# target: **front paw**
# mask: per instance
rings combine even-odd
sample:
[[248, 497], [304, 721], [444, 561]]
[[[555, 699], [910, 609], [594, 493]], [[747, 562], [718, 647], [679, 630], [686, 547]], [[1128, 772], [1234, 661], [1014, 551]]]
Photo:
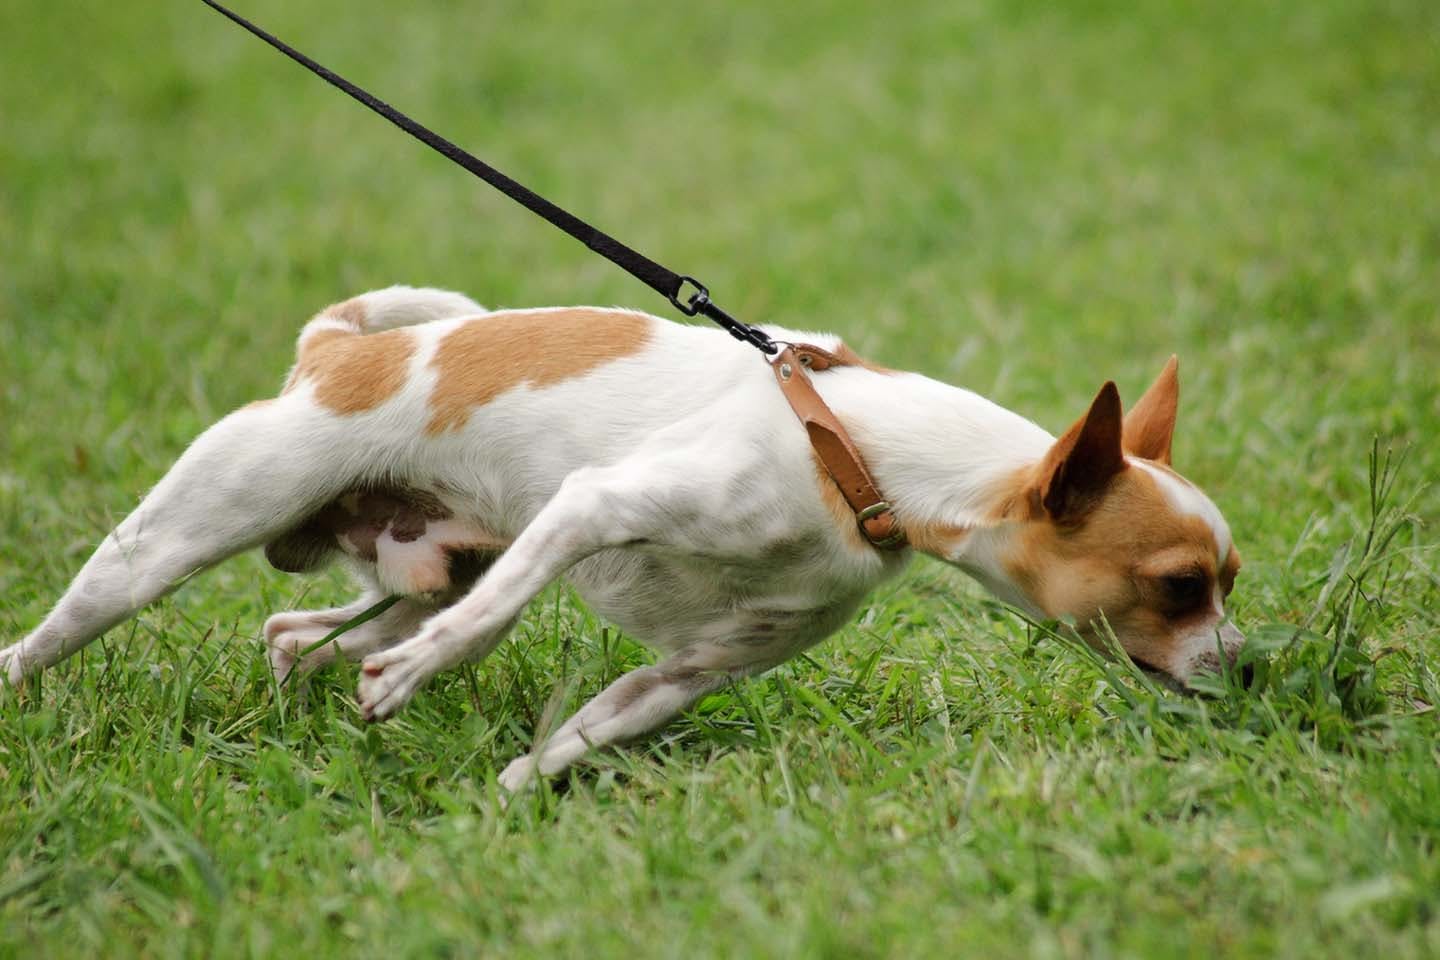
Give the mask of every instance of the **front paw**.
[[536, 761], [529, 755], [522, 755], [507, 765], [504, 771], [499, 774], [497, 781], [506, 793], [507, 797], [518, 793], [525, 788], [534, 784], [536, 776]]
[[23, 661], [21, 655], [21, 643], [16, 643], [0, 651], [0, 681], [7, 682], [12, 686], [19, 686], [24, 678]]
[[408, 703], [418, 689], [436, 671], [428, 645], [413, 645], [413, 641], [390, 650], [371, 655], [363, 661], [357, 691], [357, 698], [362, 716], [366, 721], [379, 722], [388, 719]]

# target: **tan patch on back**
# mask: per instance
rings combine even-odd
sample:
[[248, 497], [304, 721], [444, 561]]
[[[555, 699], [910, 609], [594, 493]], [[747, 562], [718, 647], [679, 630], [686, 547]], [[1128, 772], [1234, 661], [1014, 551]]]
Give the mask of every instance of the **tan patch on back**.
[[333, 329], [319, 329], [302, 341], [299, 358], [283, 392], [287, 392], [304, 379], [314, 383], [316, 402], [338, 414], [352, 414], [375, 408], [398, 392], [407, 380], [409, 364], [416, 350], [415, 338], [408, 330], [400, 329], [369, 335], [361, 335]]
[[441, 339], [431, 364], [438, 376], [430, 399], [431, 417], [426, 432], [433, 434], [463, 428], [473, 409], [522, 384], [538, 389], [581, 376], [602, 365], [638, 352], [651, 338], [654, 320], [642, 314], [617, 310], [578, 308], [562, 310], [523, 310], [496, 312], [466, 322]]

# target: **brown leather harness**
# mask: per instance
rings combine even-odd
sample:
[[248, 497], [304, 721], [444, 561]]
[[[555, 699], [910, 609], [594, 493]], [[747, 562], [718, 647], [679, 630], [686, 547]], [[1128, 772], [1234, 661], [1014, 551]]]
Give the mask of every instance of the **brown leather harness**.
[[844, 347], [832, 352], [809, 344], [787, 344], [771, 361], [777, 383], [792, 409], [805, 427], [816, 455], [854, 513], [861, 533], [874, 546], [880, 549], [901, 549], [907, 545], [906, 537], [891, 504], [884, 498], [845, 428], [816, 390], [808, 372], [859, 363], [859, 358]]

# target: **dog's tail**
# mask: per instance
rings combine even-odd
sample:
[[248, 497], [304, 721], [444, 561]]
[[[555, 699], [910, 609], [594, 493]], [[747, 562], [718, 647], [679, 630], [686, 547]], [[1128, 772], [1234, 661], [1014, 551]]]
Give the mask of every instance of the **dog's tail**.
[[[393, 286], [384, 289], [371, 291], [327, 307], [311, 319], [300, 332], [297, 345], [297, 371], [305, 367], [307, 358], [313, 358], [324, 346], [334, 341], [435, 320], [483, 314], [486, 309], [462, 294], [435, 289]], [[297, 374], [292, 371], [291, 382]]]
[[306, 341], [321, 331], [332, 331], [345, 335], [367, 334], [430, 321], [486, 313], [484, 308], [463, 294], [435, 289], [393, 286], [384, 289], [371, 291], [327, 307], [309, 321], [300, 333], [300, 343], [302, 351]]

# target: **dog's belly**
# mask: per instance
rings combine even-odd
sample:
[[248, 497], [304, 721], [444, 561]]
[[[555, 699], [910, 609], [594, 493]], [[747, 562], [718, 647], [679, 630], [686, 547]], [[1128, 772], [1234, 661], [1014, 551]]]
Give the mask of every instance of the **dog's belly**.
[[[572, 567], [565, 575], [596, 613], [648, 647], [667, 654], [704, 644], [743, 649], [742, 662], [764, 667], [784, 660], [842, 626], [865, 593], [903, 566], [902, 555], [853, 555], [823, 509], [815, 509], [775, 528], [737, 509], [720, 525], [709, 514], [693, 517], [662, 544], [640, 544], [602, 550]], [[311, 570], [342, 554], [383, 592], [412, 597], [442, 607], [462, 597], [510, 545], [494, 504], [500, 499], [481, 484], [463, 487], [457, 475], [430, 486], [358, 486], [325, 504], [294, 529], [266, 545], [266, 557], [279, 569], [295, 572]], [[744, 501], [756, 514], [768, 517], [781, 512], [781, 504], [752, 497]], [[512, 503], [509, 514], [523, 518], [527, 510]], [[515, 496], [540, 497], [522, 488]]]
[[641, 548], [606, 550], [574, 566], [567, 577], [594, 611], [636, 640], [664, 654], [704, 644], [749, 648], [756, 663], [775, 664], [823, 638], [845, 622], [873, 583], [854, 584], [814, 577], [813, 572], [772, 566], [754, 558], [740, 567], [738, 574], [712, 558], [680, 557]]

